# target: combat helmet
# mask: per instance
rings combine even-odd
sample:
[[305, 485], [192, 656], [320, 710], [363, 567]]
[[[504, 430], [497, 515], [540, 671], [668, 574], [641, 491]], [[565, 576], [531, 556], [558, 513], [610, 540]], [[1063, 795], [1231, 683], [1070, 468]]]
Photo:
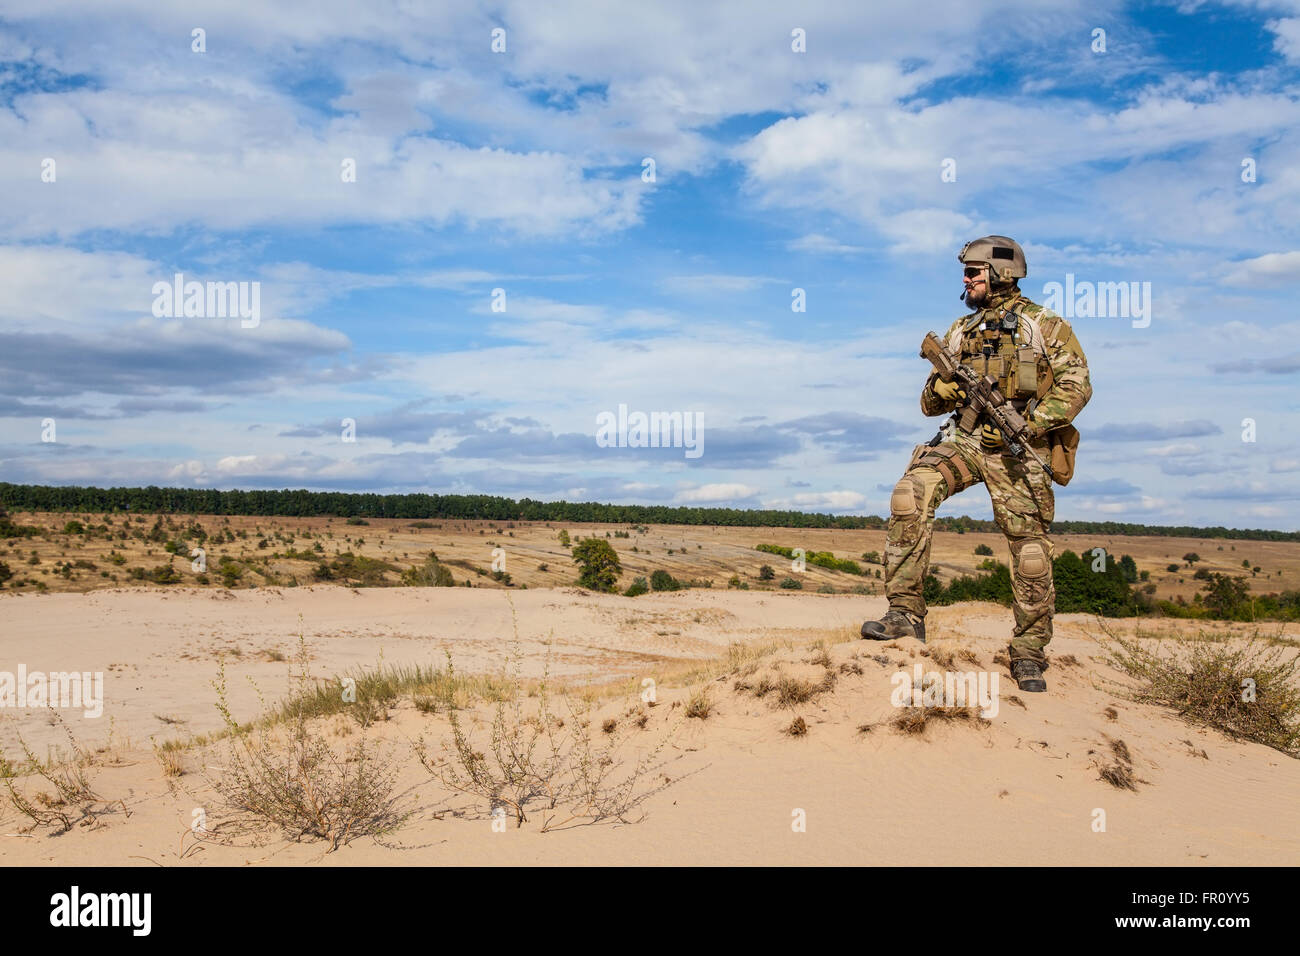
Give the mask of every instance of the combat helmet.
[[1017, 242], [1007, 236], [991, 235], [965, 242], [957, 258], [963, 264], [972, 263], [990, 266], [990, 281], [996, 285], [1008, 284], [1027, 275], [1027, 265], [1023, 249]]

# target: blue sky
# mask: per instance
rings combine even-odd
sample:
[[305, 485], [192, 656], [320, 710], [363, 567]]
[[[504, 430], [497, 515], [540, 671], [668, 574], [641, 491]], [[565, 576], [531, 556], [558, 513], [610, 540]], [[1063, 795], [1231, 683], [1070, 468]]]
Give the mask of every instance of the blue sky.
[[[919, 340], [963, 313], [956, 251], [966, 239], [992, 232], [1017, 236], [1029, 254], [1028, 296], [1042, 302], [1046, 283], [1150, 283], [1150, 322], [1084, 314], [1071, 320], [1090, 361], [1095, 396], [1076, 423], [1084, 435], [1075, 482], [1057, 491], [1057, 518], [1297, 529], [1300, 525], [1300, 318], [1300, 0], [1219, 3], [923, 2], [904, 5], [509, 2], [412, 13], [407, 4], [117, 3], [17, 1], [0, 16], [0, 480], [46, 483], [474, 492], [552, 499], [764, 507], [881, 515], [913, 445], [930, 437], [940, 420], [921, 417]], [[696, 413], [704, 423], [704, 454], [597, 446], [596, 416], [618, 409]], [[261, 321], [153, 315], [153, 286], [179, 272], [198, 282], [260, 282]], [[940, 513], [991, 516], [986, 494], [974, 487], [944, 505]], [[805, 290], [807, 311], [791, 312], [792, 289]], [[492, 29], [505, 29], [506, 52], [491, 51]], [[356, 420], [356, 442], [342, 441], [342, 419]], [[45, 418], [55, 419], [57, 441], [41, 441]], [[806, 52], [791, 50], [794, 29], [805, 30]], [[193, 29], [205, 30], [205, 53], [192, 50]], [[492, 310], [493, 289], [505, 289], [505, 312]], [[355, 160], [356, 182], [343, 182], [343, 160]]]

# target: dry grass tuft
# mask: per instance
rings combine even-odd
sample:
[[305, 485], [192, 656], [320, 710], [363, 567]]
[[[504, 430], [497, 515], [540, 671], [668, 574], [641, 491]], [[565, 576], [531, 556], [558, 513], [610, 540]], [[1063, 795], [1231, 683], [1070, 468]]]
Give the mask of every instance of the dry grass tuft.
[[830, 670], [834, 664], [829, 652], [829, 648], [826, 642], [822, 641], [815, 646], [817, 651], [808, 663], [820, 666]]
[[786, 708], [805, 703], [813, 698], [821, 689], [821, 685], [815, 684], [810, 680], [792, 677], [788, 675], [781, 675], [776, 682], [775, 689], [778, 706]]
[[805, 736], [808, 732], [808, 728], [804, 719], [802, 716], [796, 716], [792, 722], [783, 732], [790, 736]]
[[707, 719], [712, 715], [715, 705], [711, 698], [711, 687], [706, 685], [693, 691], [687, 701], [685, 714], [687, 718]]
[[924, 735], [929, 724], [933, 721], [948, 723], [959, 722], [981, 727], [990, 725], [990, 721], [981, 716], [978, 708], [971, 706], [957, 707], [953, 706], [923, 707], [909, 705], [900, 709], [898, 714], [889, 722], [890, 726], [903, 733]]
[[953, 669], [956, 662], [956, 654], [949, 648], [942, 645], [936, 645], [930, 649], [930, 659], [940, 668], [944, 670], [949, 670]]
[[1137, 792], [1137, 783], [1145, 782], [1136, 777], [1133, 770], [1131, 753], [1126, 743], [1119, 738], [1106, 738], [1113, 759], [1108, 763], [1102, 763], [1099, 767], [1099, 777], [1118, 789], [1124, 789]]
[[186, 772], [184, 760], [184, 747], [173, 744], [164, 743], [163, 745], [154, 745], [154, 753], [165, 777], [172, 778], [183, 776]]

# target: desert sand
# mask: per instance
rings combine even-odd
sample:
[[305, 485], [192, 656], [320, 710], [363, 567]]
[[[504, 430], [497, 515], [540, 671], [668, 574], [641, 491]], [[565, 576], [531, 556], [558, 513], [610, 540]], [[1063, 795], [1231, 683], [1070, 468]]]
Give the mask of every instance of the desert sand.
[[[62, 711], [70, 730], [95, 754], [86, 771], [97, 794], [116, 805], [58, 837], [0, 805], [0, 860], [7, 864], [271, 865], [640, 864], [871, 864], [1294, 865], [1300, 862], [1300, 760], [1188, 724], [1161, 707], [1132, 702], [1110, 691], [1100, 643], [1103, 624], [1120, 633], [1174, 627], [1178, 622], [1103, 622], [1081, 615], [1058, 615], [1047, 694], [1020, 694], [993, 657], [1006, 645], [1011, 611], [982, 603], [933, 608], [929, 616], [930, 644], [856, 640], [859, 621], [884, 611], [884, 598], [858, 595], [701, 589], [628, 598], [565, 588], [309, 588], [109, 589], [77, 594], [0, 595], [0, 652], [8, 668], [103, 670], [105, 713], [95, 721]], [[577, 823], [544, 833], [545, 814], [533, 812], [521, 827], [494, 825], [485, 800], [448, 789], [411, 755], [420, 736], [445, 755], [447, 715], [423, 712], [407, 697], [365, 730], [339, 714], [313, 722], [314, 731], [345, 747], [364, 736], [396, 761], [400, 799], [411, 814], [402, 828], [383, 837], [357, 836], [332, 853], [320, 840], [289, 840], [273, 829], [233, 841], [193, 833], [195, 810], [222, 815], [211, 781], [223, 772], [223, 744], [186, 750], [182, 776], [165, 776], [152, 745], [219, 729], [212, 682], [224, 660], [232, 710], [240, 721], [255, 718], [262, 707], [250, 676], [270, 703], [282, 695], [300, 631], [310, 654], [310, 672], [326, 682], [357, 668], [411, 664], [442, 666], [449, 650], [460, 672], [492, 672], [516, 646], [526, 674], [540, 675], [549, 640], [552, 672], [576, 683], [628, 678], [627, 689], [598, 696], [592, 722], [647, 720], [624, 739], [633, 754], [666, 740], [654, 787], [629, 822]], [[945, 652], [966, 651], [964, 668], [1002, 673], [997, 712], [986, 721], [933, 722], [919, 735], [892, 728], [891, 675]], [[776, 646], [751, 674], [709, 671], [709, 717], [685, 718], [686, 704], [707, 678], [682, 678], [691, 665], [715, 660], [734, 644]], [[833, 688], [787, 708], [741, 687], [764, 674], [814, 674], [836, 672]], [[3, 722], [3, 747], [12, 758], [19, 733], [39, 754], [55, 753], [65, 733], [45, 712], [10, 710]], [[1114, 760], [1115, 740], [1124, 742], [1137, 790], [1118, 789], [1100, 777], [1101, 768]], [[656, 707], [645, 708], [634, 689], [646, 676], [658, 681]], [[470, 724], [491, 719], [490, 707], [479, 705], [464, 714]], [[807, 663], [825, 641], [829, 667]], [[1218, 624], [1225, 636], [1246, 634], [1248, 626]], [[806, 734], [785, 733], [801, 717]], [[1295, 636], [1279, 624], [1269, 634]]]

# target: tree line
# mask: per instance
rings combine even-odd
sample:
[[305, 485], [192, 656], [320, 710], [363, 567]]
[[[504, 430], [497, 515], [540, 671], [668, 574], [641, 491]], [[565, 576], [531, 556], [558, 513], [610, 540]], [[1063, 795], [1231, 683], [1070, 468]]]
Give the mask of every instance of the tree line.
[[[228, 490], [163, 487], [110, 487], [29, 485], [0, 482], [0, 505], [14, 510], [56, 512], [128, 512], [144, 514], [167, 514], [308, 517], [332, 516], [339, 517], [654, 524], [884, 530], [888, 520], [876, 515], [837, 515], [797, 511], [551, 501], [483, 495], [389, 494], [295, 490]], [[1139, 535], [1281, 541], [1300, 540], [1300, 533], [1258, 529], [1172, 527], [1105, 521], [1056, 521], [1053, 532], [1107, 535]], [[936, 518], [936, 530], [959, 532], [998, 532], [995, 522], [962, 516]]]

